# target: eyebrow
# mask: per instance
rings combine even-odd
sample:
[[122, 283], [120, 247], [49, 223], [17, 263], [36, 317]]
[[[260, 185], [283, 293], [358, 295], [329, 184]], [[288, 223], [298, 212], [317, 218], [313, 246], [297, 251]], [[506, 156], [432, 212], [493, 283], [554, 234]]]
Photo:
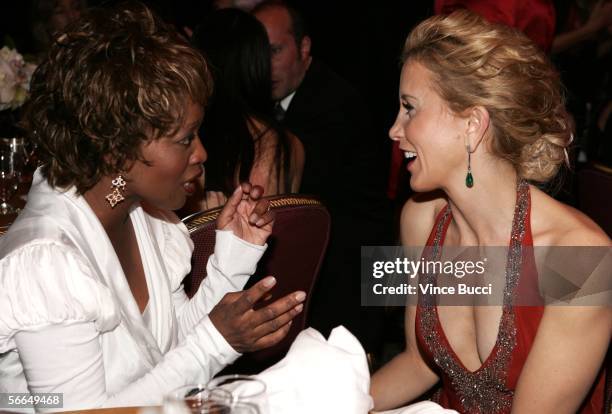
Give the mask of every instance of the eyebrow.
[[401, 94], [401, 99], [406, 100], [410, 99], [417, 100], [417, 98], [411, 95], [407, 94]]
[[192, 129], [199, 125], [203, 122], [203, 117], [201, 117], [194, 121], [193, 123], [189, 124], [187, 129]]

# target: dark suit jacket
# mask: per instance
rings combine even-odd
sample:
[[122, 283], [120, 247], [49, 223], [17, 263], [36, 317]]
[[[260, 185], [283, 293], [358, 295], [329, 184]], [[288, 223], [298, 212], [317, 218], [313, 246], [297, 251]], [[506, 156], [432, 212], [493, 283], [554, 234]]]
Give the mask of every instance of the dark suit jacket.
[[[301, 192], [320, 195], [330, 208], [336, 209], [356, 202], [363, 205], [357, 207], [360, 211], [374, 209], [374, 205], [365, 205], [367, 201], [379, 201], [383, 196], [385, 172], [378, 161], [382, 159], [381, 137], [377, 137], [373, 132], [370, 115], [361, 97], [350, 84], [321, 62], [314, 59], [287, 110], [283, 122], [304, 144], [306, 156]], [[367, 196], [369, 200], [355, 200], [359, 197]]]
[[360, 339], [366, 348], [381, 337], [375, 328], [383, 325], [369, 317], [374, 313], [364, 311], [360, 305], [360, 245], [385, 245], [392, 232], [390, 205], [384, 194], [386, 175], [382, 150], [384, 137], [377, 136], [374, 132], [366, 105], [355, 89], [321, 62], [314, 59], [287, 110], [282, 123], [303, 142], [305, 150], [305, 164], [301, 188], [301, 192], [320, 196], [329, 209], [332, 217], [332, 231], [328, 251], [313, 298], [310, 324], [325, 334], [328, 330], [340, 324], [345, 325]]

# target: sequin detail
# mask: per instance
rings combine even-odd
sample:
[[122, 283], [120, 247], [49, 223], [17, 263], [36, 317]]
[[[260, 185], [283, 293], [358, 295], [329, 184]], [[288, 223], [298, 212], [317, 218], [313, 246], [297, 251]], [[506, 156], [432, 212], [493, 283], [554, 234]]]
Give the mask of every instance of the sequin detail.
[[[505, 272], [506, 282], [504, 289], [504, 301], [497, 339], [491, 354], [477, 371], [472, 372], [466, 369], [454, 354], [446, 340], [441, 334], [442, 330], [437, 312], [435, 295], [429, 294], [419, 296], [421, 335], [439, 368], [451, 379], [451, 383], [460, 399], [464, 411], [471, 413], [505, 413], [511, 411], [513, 392], [506, 387], [510, 361], [516, 342], [515, 314], [512, 306], [520, 274], [523, 255], [522, 243], [525, 233], [525, 220], [529, 205], [529, 185], [521, 179], [517, 186], [517, 199], [513, 219], [510, 243]], [[429, 260], [438, 260], [441, 253], [441, 242], [447, 222], [452, 219], [450, 207], [448, 206], [436, 226]], [[436, 284], [436, 275], [426, 274], [421, 277], [422, 283]]]

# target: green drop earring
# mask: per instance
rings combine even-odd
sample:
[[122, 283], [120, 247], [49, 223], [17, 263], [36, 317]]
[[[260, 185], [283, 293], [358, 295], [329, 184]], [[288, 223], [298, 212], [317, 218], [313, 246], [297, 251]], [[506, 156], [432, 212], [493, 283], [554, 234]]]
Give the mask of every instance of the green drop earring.
[[466, 187], [471, 188], [473, 187], [474, 183], [474, 182], [471, 170], [471, 151], [469, 143], [466, 147], [467, 148], [468, 156], [468, 164], [467, 173], [466, 177], [465, 182]]

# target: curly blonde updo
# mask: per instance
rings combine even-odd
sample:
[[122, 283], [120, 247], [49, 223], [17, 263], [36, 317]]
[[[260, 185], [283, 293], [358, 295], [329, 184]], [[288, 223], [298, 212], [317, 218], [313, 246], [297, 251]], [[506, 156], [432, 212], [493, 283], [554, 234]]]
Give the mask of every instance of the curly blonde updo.
[[407, 37], [402, 56], [402, 63], [417, 61], [433, 73], [432, 85], [455, 113], [461, 113], [470, 107], [481, 106], [487, 109], [493, 134], [491, 149], [494, 154], [511, 162], [517, 170], [519, 177], [536, 182], [545, 183], [555, 176], [566, 159], [565, 150], [571, 141], [571, 121], [565, 109], [565, 102], [558, 73], [538, 46], [520, 32], [508, 27], [489, 23], [479, 16], [466, 10], [460, 10], [446, 16], [434, 16], [420, 23]]

